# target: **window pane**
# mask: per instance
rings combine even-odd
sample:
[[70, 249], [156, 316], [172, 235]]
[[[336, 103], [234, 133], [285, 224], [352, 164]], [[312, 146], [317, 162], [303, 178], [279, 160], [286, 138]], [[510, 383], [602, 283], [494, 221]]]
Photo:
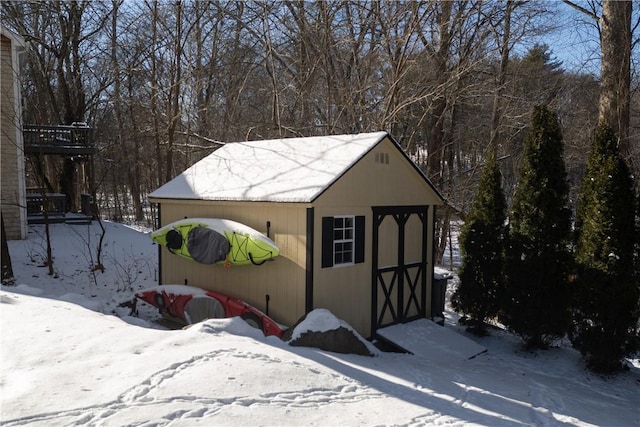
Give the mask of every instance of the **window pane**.
[[334, 243], [333, 247], [334, 251], [334, 264], [342, 264], [353, 263], [354, 257], [353, 251], [354, 249], [354, 228], [355, 220], [353, 216], [347, 217], [334, 217], [334, 230], [333, 237]]
[[339, 264], [343, 263], [343, 253], [344, 247], [343, 243], [336, 243], [335, 245], [334, 258], [335, 264]]

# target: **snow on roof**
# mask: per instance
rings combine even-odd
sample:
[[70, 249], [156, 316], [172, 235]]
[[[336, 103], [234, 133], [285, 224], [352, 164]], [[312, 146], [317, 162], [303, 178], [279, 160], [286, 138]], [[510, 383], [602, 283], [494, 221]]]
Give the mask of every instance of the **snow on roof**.
[[323, 136], [229, 143], [193, 165], [182, 173], [150, 194], [149, 198], [162, 199], [179, 199], [290, 202], [311, 202], [378, 143], [388, 135], [385, 131], [352, 135]]

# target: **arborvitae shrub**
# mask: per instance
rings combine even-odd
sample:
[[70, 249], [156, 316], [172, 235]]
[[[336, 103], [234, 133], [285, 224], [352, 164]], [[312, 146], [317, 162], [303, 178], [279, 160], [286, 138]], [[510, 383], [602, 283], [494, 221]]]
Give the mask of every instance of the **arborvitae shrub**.
[[637, 235], [632, 177], [626, 164], [619, 155], [616, 136], [610, 128], [600, 126], [596, 132], [579, 196], [576, 218], [576, 247], [575, 254], [577, 273], [574, 296], [573, 330], [570, 336], [575, 347], [581, 351], [589, 367], [596, 371], [611, 372], [620, 368], [622, 358], [637, 344], [638, 308], [639, 289], [634, 266], [634, 251]]
[[570, 320], [568, 278], [571, 264], [570, 244], [571, 240], [571, 214], [568, 197], [569, 190], [563, 156], [562, 134], [556, 116], [545, 107], [536, 107], [533, 112], [531, 128], [525, 140], [524, 152], [512, 205], [509, 214], [509, 236], [506, 251], [506, 264], [507, 282], [500, 318], [507, 327], [521, 337], [528, 348], [545, 348], [555, 339], [564, 336], [568, 329]]
[[459, 273], [460, 283], [452, 298], [453, 309], [470, 317], [470, 330], [475, 333], [482, 334], [486, 333], [485, 322], [498, 314], [503, 285], [504, 247], [506, 212], [506, 204], [501, 182], [501, 175], [493, 150], [485, 166], [471, 210], [466, 217], [460, 236], [460, 244], [462, 255], [462, 263]]

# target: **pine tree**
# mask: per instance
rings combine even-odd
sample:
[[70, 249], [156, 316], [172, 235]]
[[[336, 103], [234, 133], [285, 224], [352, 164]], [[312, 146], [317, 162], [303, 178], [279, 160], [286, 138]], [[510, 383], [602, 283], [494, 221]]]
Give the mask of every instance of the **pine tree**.
[[568, 195], [569, 191], [563, 157], [562, 133], [556, 116], [544, 106], [534, 107], [532, 118], [532, 126], [525, 140], [524, 155], [520, 165], [519, 176], [509, 216], [509, 235], [506, 253], [506, 266], [507, 282], [500, 320], [511, 330], [522, 338], [527, 348], [545, 348], [555, 339], [563, 336], [568, 330], [570, 319], [568, 278], [571, 261], [570, 247], [571, 241], [571, 212]]
[[572, 338], [573, 345], [581, 351], [589, 367], [598, 371], [610, 372], [619, 369], [623, 358], [637, 338], [639, 290], [634, 265], [634, 249], [637, 237], [632, 176], [628, 168], [618, 152], [617, 139], [611, 128], [601, 126], [597, 130], [579, 196], [576, 217], [576, 250], [575, 255], [577, 271]]
[[455, 309], [471, 317], [470, 331], [482, 335], [486, 333], [485, 321], [498, 315], [503, 281], [505, 224], [506, 220], [506, 204], [501, 182], [501, 174], [496, 159], [495, 152], [492, 151], [485, 166], [471, 210], [467, 216], [460, 237], [460, 245], [463, 258], [459, 275], [460, 283], [452, 298], [452, 304]]

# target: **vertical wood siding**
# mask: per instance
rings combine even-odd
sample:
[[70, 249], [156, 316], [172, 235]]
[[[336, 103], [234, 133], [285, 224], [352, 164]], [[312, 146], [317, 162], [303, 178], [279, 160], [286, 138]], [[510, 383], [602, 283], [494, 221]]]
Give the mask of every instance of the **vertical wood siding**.
[[[372, 295], [371, 283], [372, 255], [372, 235], [373, 223], [372, 206], [409, 206], [442, 204], [441, 199], [390, 141], [385, 139], [366, 155], [314, 202], [316, 246], [314, 253], [314, 306], [328, 308], [338, 317], [346, 321], [364, 336], [370, 336]], [[365, 263], [321, 269], [321, 247], [322, 217], [338, 215], [365, 215]], [[398, 250], [397, 226], [390, 217], [385, 219], [380, 229], [378, 254], [381, 265], [393, 265], [397, 262]], [[411, 217], [408, 222], [405, 243], [405, 261], [420, 261], [422, 252], [421, 220]], [[429, 209], [427, 224], [428, 229], [427, 254], [428, 267], [426, 296], [427, 318], [429, 315], [432, 280], [430, 272], [433, 255], [433, 209]], [[379, 294], [378, 301], [384, 300]]]
[[281, 256], [260, 266], [239, 266], [226, 268], [222, 265], [206, 265], [187, 260], [172, 254], [163, 246], [161, 270], [162, 284], [184, 284], [186, 279], [189, 285], [217, 291], [242, 299], [266, 312], [266, 294], [270, 297], [268, 314], [275, 320], [286, 325], [293, 325], [304, 313], [305, 299], [305, 272], [306, 206], [300, 208], [296, 205], [260, 203], [232, 203], [171, 201], [161, 203], [162, 215], [162, 226], [185, 217], [195, 218], [199, 217], [228, 219], [245, 224], [267, 235], [267, 220], [271, 224], [269, 236], [280, 248]]

